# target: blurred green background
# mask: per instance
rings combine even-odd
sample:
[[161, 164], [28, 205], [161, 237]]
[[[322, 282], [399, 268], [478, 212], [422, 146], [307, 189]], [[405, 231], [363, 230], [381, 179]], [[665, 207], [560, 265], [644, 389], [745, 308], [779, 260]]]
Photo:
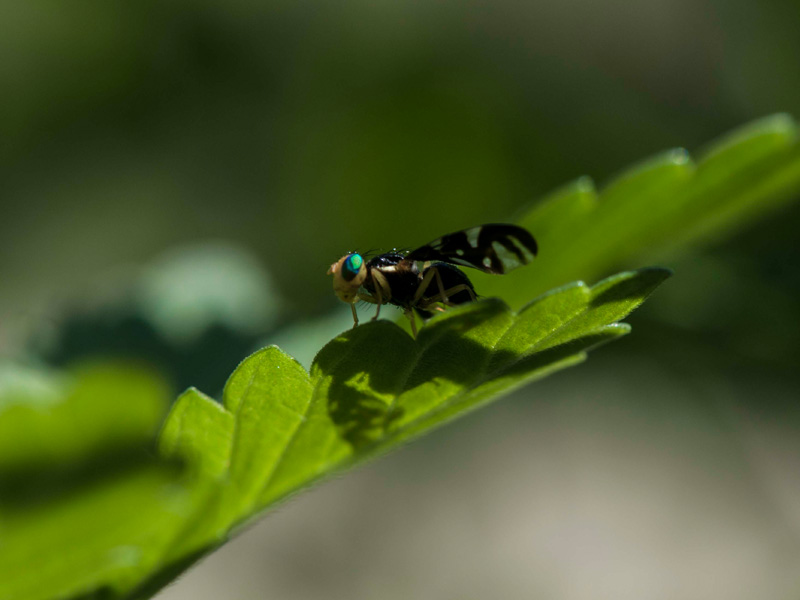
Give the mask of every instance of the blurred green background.
[[[0, 353], [13, 359], [62, 367], [93, 356], [132, 357], [160, 369], [176, 393], [190, 384], [216, 395], [235, 364], [259, 345], [276, 342], [306, 360], [331, 336], [350, 325], [349, 311], [331, 293], [326, 267], [347, 251], [413, 247], [444, 233], [483, 222], [504, 221], [550, 189], [586, 173], [601, 184], [630, 163], [675, 145], [694, 149], [743, 122], [781, 110], [800, 116], [800, 11], [795, 1], [659, 1], [306, 3], [196, 2], [5, 3], [0, 19]], [[800, 412], [797, 405], [800, 290], [797, 235], [800, 208], [793, 206], [740, 233], [667, 263], [677, 274], [633, 319], [634, 336], [599, 352], [583, 367], [557, 376], [368, 468], [307, 495], [259, 525], [163, 593], [164, 598], [204, 597], [659, 598], [796, 598], [800, 590]]]

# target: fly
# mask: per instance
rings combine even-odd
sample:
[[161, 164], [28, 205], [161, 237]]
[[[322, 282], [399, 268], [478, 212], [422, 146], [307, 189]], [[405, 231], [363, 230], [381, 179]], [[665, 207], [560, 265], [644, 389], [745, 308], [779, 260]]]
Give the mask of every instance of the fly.
[[458, 267], [468, 267], [492, 274], [503, 274], [531, 262], [537, 253], [537, 243], [531, 234], [522, 227], [506, 224], [485, 224], [445, 235], [408, 253], [392, 252], [381, 254], [366, 261], [359, 253], [349, 253], [330, 266], [328, 273], [334, 276], [333, 287], [338, 298], [351, 305], [355, 326], [359, 323], [354, 302], [361, 300], [378, 305], [373, 321], [379, 317], [381, 305], [388, 303], [400, 307], [410, 320], [413, 334], [416, 338], [415, 310], [424, 320], [432, 316], [432, 310], [444, 310], [443, 306], [453, 306], [476, 300], [477, 296], [470, 280]]

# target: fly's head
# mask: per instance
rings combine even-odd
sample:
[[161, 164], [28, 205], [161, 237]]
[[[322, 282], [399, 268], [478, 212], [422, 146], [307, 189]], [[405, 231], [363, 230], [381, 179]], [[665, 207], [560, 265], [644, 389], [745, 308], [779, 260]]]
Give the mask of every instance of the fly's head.
[[359, 289], [364, 282], [367, 276], [367, 268], [362, 256], [357, 253], [350, 253], [340, 259], [331, 265], [327, 273], [334, 275], [333, 288], [338, 298], [344, 302], [354, 304], [358, 298], [357, 294]]

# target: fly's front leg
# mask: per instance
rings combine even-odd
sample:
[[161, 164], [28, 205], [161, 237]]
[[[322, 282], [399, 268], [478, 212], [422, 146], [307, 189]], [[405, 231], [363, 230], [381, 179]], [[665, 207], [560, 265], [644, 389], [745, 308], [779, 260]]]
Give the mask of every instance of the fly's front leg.
[[359, 321], [358, 320], [355, 304], [350, 303], [354, 322], [353, 328], [357, 327]]
[[384, 275], [377, 269], [374, 268], [370, 270], [370, 274], [374, 283], [376, 297], [375, 302], [378, 305], [376, 313], [372, 320], [377, 320], [379, 316], [381, 305], [387, 302], [391, 299], [391, 289]]
[[[360, 292], [357, 294], [359, 299], [363, 300], [369, 303], [377, 305], [377, 311], [375, 316], [373, 320], [377, 319], [381, 307], [382, 299], [380, 296], [380, 293], [377, 289], [376, 292], [378, 294], [378, 298], [375, 297], [365, 292]], [[355, 307], [354, 309], [353, 309], [355, 314]]]
[[377, 298], [374, 300], [377, 305], [377, 309], [375, 314], [372, 320], [374, 321], [378, 319], [380, 312], [381, 307], [383, 303], [380, 288], [376, 285], [376, 294]]
[[361, 300], [368, 302], [368, 303], [377, 304], [378, 302], [373, 296], [365, 292], [358, 292], [357, 296]]

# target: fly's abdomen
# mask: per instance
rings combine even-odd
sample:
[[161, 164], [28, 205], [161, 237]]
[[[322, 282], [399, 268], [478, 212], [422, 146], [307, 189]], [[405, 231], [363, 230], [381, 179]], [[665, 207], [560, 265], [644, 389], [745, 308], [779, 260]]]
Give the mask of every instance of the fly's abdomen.
[[[437, 269], [441, 278], [443, 288], [448, 294], [448, 302], [455, 304], [461, 304], [472, 301], [475, 297], [475, 293], [472, 284], [468, 278], [460, 269], [447, 263], [440, 262], [436, 262], [422, 272], [422, 279], [429, 269], [433, 268]], [[433, 299], [439, 297], [440, 293], [438, 284], [434, 278], [423, 296], [424, 299]], [[450, 294], [449, 290], [460, 287], [461, 289]]]

